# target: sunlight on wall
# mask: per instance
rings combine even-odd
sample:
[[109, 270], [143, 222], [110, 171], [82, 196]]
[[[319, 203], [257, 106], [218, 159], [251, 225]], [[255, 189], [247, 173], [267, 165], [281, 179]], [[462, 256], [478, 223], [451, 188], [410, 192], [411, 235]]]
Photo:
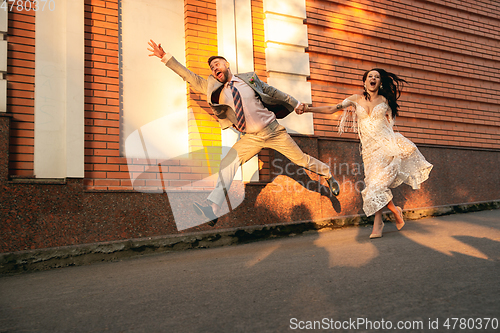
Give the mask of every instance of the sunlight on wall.
[[[371, 12], [364, 8], [355, 8], [364, 6], [349, 1], [344, 5], [339, 5], [335, 6], [333, 11], [320, 18], [326, 22], [325, 27], [328, 28], [324, 36], [328, 40], [328, 44], [334, 45], [334, 48], [339, 51], [349, 52], [358, 46], [352, 44], [357, 44], [362, 48], [363, 41], [375, 32], [379, 31], [381, 27], [386, 19], [385, 15]], [[356, 62], [356, 59], [350, 59], [349, 62]]]
[[[405, 210], [410, 210], [414, 208], [419, 208], [432, 207], [435, 205], [433, 200], [433, 196], [429, 189], [426, 185], [428, 185], [427, 181], [428, 182], [432, 182], [432, 178], [423, 183], [421, 188], [417, 190], [413, 190], [405, 184], [399, 185], [406, 190], [409, 189], [404, 195], [400, 195], [396, 194], [393, 200], [396, 205], [401, 207]], [[431, 172], [431, 178], [432, 176], [432, 171]]]
[[[315, 178], [303, 177], [304, 180], [296, 180], [290, 177], [294, 175], [278, 175], [274, 179], [272, 183], [266, 185], [260, 192], [255, 202], [255, 207], [266, 210], [271, 211], [278, 221], [285, 221], [298, 222], [302, 220], [306, 221], [322, 219], [322, 211], [317, 209], [311, 210], [306, 207], [317, 207], [316, 203], [322, 199], [318, 189], [321, 185]], [[304, 172], [301, 167], [298, 172]]]
[[332, 28], [343, 30], [350, 26], [354, 26], [355, 27], [357, 23], [362, 23], [368, 26], [373, 26], [373, 29], [367, 29], [374, 31], [378, 27], [382, 25], [382, 21], [385, 17], [384, 15], [381, 20], [380, 14], [377, 14], [377, 18], [373, 17], [374, 14], [362, 8], [355, 8], [361, 6], [353, 2], [349, 2], [347, 6], [341, 6], [338, 11], [331, 16], [329, 20], [332, 24]]

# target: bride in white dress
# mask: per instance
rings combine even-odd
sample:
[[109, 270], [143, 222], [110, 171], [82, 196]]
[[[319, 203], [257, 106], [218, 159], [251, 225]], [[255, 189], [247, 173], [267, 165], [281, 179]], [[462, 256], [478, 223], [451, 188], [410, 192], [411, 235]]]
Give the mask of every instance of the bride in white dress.
[[299, 114], [306, 112], [333, 113], [344, 110], [339, 126], [339, 134], [349, 129], [358, 133], [361, 143], [361, 152], [364, 166], [365, 180], [365, 188], [362, 192], [364, 213], [368, 216], [375, 214], [373, 229], [370, 238], [381, 238], [384, 225], [382, 217], [382, 210], [386, 207], [394, 214], [397, 229], [401, 230], [405, 223], [403, 219], [402, 209], [394, 205], [391, 189], [403, 183], [410, 185], [414, 189], [418, 189], [421, 183], [428, 179], [429, 174], [433, 166], [427, 161], [412, 142], [400, 134], [393, 131], [393, 126], [399, 107], [397, 100], [401, 93], [402, 86], [405, 81], [394, 74], [381, 69], [377, 68], [366, 72], [363, 76], [364, 90], [363, 95], [352, 95], [336, 106], [310, 107], [306, 106], [301, 110], [296, 110]]

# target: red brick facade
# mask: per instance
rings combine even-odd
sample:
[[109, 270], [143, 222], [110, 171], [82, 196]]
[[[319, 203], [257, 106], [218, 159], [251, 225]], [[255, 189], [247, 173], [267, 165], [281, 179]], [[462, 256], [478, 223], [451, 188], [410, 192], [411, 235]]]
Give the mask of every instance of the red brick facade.
[[120, 140], [119, 129], [120, 117], [119, 94], [118, 1], [100, 1], [86, 0], [85, 5], [85, 185], [90, 189], [117, 189], [126, 186], [130, 186], [128, 171], [126, 167], [126, 159], [120, 156]]
[[[187, 184], [191, 180], [201, 179], [204, 172], [203, 165], [186, 161], [170, 161], [161, 166], [162, 173], [158, 166], [162, 161], [152, 160], [146, 161], [130, 160], [120, 157], [119, 118], [119, 91], [118, 8], [118, 1], [86, 1], [86, 8], [86, 161], [85, 183], [88, 190], [132, 190], [133, 186], [161, 186], [180, 187]], [[185, 11], [186, 64], [193, 72], [207, 77], [210, 73], [206, 64], [206, 59], [217, 51], [217, 42], [215, 1], [185, 1]], [[190, 126], [198, 131], [205, 145], [211, 147], [220, 147], [220, 128], [211, 113], [205, 97], [188, 88], [188, 108], [192, 109], [194, 118], [190, 118]], [[132, 185], [129, 172], [142, 178]], [[190, 146], [193, 152], [204, 147], [198, 142]], [[209, 153], [217, 155], [217, 148]], [[200, 174], [193, 179], [193, 174]], [[165, 175], [169, 179], [162, 179]]]
[[9, 32], [7, 37], [8, 45], [8, 71], [6, 77], [8, 82], [7, 103], [7, 111], [13, 114], [11, 125], [9, 173], [12, 176], [31, 177], [34, 173], [34, 91], [35, 69], [35, 16], [33, 11], [13, 11], [9, 13]]
[[[500, 100], [498, 43], [495, 39], [499, 33], [495, 27], [498, 22], [497, 6], [472, 2], [468, 8], [456, 1], [447, 7], [434, 3], [380, 1], [376, 3], [361, 0], [351, 6], [340, 2], [307, 1], [307, 20], [314, 104], [331, 104], [359, 91], [360, 77], [365, 69], [380, 66], [398, 73], [409, 82], [401, 101], [402, 108], [397, 126], [402, 133], [417, 143], [465, 147], [498, 149], [500, 144], [498, 127], [500, 122], [496, 116]], [[85, 1], [85, 163], [85, 183], [89, 189], [131, 189], [126, 159], [120, 157], [119, 113], [118, 12], [118, 1], [89, 1]], [[11, 137], [10, 175], [33, 176], [34, 116], [34, 12], [10, 12], [8, 91], [9, 112], [13, 113]], [[185, 1], [186, 55], [188, 67], [201, 75], [209, 75], [205, 58], [217, 52], [215, 1]], [[220, 146], [220, 129], [214, 121], [204, 97], [189, 90], [188, 107], [193, 109], [196, 120], [195, 124], [205, 140], [213, 146]], [[252, 18], [254, 33], [254, 57], [256, 73], [266, 80], [263, 3], [256, 0], [252, 2]], [[332, 117], [315, 115], [315, 134], [321, 137], [337, 137]], [[265, 150], [259, 155], [261, 180], [269, 180], [269, 151]], [[356, 138], [351, 134], [345, 134], [346, 138]]]
[[[192, 155], [188, 161], [177, 160], [178, 165], [169, 166], [166, 175], [175, 179], [168, 182], [171, 187], [188, 185], [192, 181], [200, 181], [208, 175], [213, 173], [219, 168], [221, 149], [221, 130], [206, 100], [206, 96], [194, 91], [188, 86], [187, 105], [191, 112], [189, 122], [190, 141], [189, 148]], [[207, 78], [211, 74], [207, 64], [208, 57], [217, 53], [217, 35], [216, 4], [215, 0], [201, 1], [185, 0], [184, 5], [186, 56], [186, 66], [195, 73]], [[209, 186], [214, 184], [206, 184]]]
[[[336, 1], [326, 1], [307, 0], [307, 21], [309, 36], [309, 51], [311, 63], [311, 81], [313, 85], [313, 101], [317, 104], [334, 104], [354, 93], [360, 93], [362, 85], [361, 78], [364, 71], [376, 67], [382, 67], [405, 78], [409, 84], [402, 95], [400, 116], [397, 121], [397, 129], [417, 144], [425, 144], [496, 149], [500, 148], [499, 114], [500, 94], [500, 47], [498, 26], [500, 5], [489, 5], [472, 1], [456, 1], [444, 6], [438, 1], [358, 1], [351, 5]], [[316, 135], [336, 138], [336, 133], [332, 130], [334, 123], [329, 116], [316, 116], [315, 121]]]
[[[361, 74], [367, 69], [380, 66], [399, 74], [409, 82], [401, 99], [401, 110], [397, 125], [398, 129], [417, 144], [433, 144], [451, 146], [498, 149], [500, 145], [498, 107], [500, 100], [498, 37], [498, 5], [472, 2], [466, 7], [461, 1], [451, 2], [445, 7], [436, 2], [359, 1], [351, 5], [340, 2], [307, 0], [307, 23], [309, 35], [309, 51], [314, 104], [333, 104], [353, 93], [359, 92]], [[119, 99], [118, 1], [86, 0], [85, 6], [85, 183], [89, 189], [131, 189], [126, 159], [120, 156]], [[34, 56], [35, 36], [34, 11], [28, 12], [11, 12], [9, 18], [8, 107], [13, 116], [10, 149], [10, 175], [33, 176], [34, 116]], [[217, 52], [217, 38], [215, 1], [185, 1], [186, 57], [188, 68], [201, 75], [210, 74], [206, 65], [206, 57]], [[203, 96], [189, 89], [188, 106], [194, 112], [197, 127], [212, 146], [220, 145], [220, 131]], [[262, 1], [254, 0], [252, 4], [252, 20], [254, 32], [254, 53], [255, 69], [260, 78], [266, 79], [265, 63], [264, 18]], [[320, 137], [336, 137], [334, 122], [329, 116], [316, 115], [314, 120], [315, 134]], [[269, 180], [269, 151], [263, 151], [260, 155], [261, 179]], [[351, 134], [345, 134], [345, 138], [356, 138]]]

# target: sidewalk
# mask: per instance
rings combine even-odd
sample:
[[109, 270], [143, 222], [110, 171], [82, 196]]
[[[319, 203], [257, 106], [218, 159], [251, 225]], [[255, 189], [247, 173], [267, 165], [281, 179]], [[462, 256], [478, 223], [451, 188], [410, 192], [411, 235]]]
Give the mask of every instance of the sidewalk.
[[369, 240], [371, 226], [352, 227], [322, 232], [310, 231], [301, 235], [234, 246], [159, 254], [120, 261], [0, 277], [0, 332], [253, 332], [334, 331], [353, 332], [382, 331], [413, 332], [465, 332], [460, 325], [466, 325], [478, 332], [500, 332], [500, 327], [500, 209], [409, 221], [400, 233], [392, 223], [386, 223], [382, 239]]
[[[146, 255], [200, 248], [211, 248], [229, 245], [242, 244], [257, 240], [262, 240], [301, 234], [305, 232], [320, 232], [346, 226], [362, 225], [373, 223], [373, 217], [370, 219], [363, 215], [338, 217], [329, 221], [299, 221], [291, 223], [256, 225], [248, 227], [223, 229], [217, 228], [203, 232], [132, 239], [110, 242], [105, 242], [25, 251], [10, 253], [0, 253], [0, 275], [74, 266], [86, 265], [97, 262], [114, 261]], [[490, 201], [417, 209], [404, 211], [405, 220], [413, 220], [428, 217], [495, 209], [500, 209], [500, 201]], [[392, 214], [388, 215], [385, 220], [392, 218]]]

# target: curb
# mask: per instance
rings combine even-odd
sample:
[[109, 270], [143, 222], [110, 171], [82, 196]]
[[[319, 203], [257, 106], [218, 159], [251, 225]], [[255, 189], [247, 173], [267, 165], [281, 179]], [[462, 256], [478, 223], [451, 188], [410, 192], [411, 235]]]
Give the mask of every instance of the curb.
[[[260, 240], [290, 236], [322, 230], [336, 229], [348, 226], [357, 226], [373, 223], [373, 217], [368, 218], [364, 215], [355, 215], [320, 221], [304, 221], [229, 229], [222, 229], [185, 235], [176, 235], [153, 237], [112, 242], [106, 242], [53, 248], [6, 253], [0, 254], [0, 274], [16, 274], [20, 273], [46, 270], [65, 267], [86, 265], [98, 262], [106, 262], [159, 253], [182, 251], [192, 249], [212, 248], [231, 245], [242, 244]], [[488, 210], [500, 209], [500, 201], [495, 201], [470, 203], [447, 206], [441, 206], [411, 210], [407, 210], [403, 212], [405, 219], [414, 220], [423, 218]], [[390, 219], [389, 215], [385, 213], [383, 218]]]

